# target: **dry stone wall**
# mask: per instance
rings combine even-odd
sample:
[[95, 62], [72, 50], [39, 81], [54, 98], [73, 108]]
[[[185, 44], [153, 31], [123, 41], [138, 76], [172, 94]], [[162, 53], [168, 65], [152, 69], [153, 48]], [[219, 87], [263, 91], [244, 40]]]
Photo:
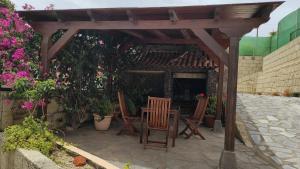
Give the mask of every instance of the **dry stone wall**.
[[240, 57], [239, 61], [238, 88], [238, 92], [249, 93], [264, 93], [268, 94], [275, 93], [283, 93], [284, 91], [288, 91], [291, 93], [300, 93], [300, 37], [291, 42], [268, 55], [261, 59], [261, 61], [255, 61], [257, 57], [253, 60], [251, 60], [251, 56], [244, 56]]

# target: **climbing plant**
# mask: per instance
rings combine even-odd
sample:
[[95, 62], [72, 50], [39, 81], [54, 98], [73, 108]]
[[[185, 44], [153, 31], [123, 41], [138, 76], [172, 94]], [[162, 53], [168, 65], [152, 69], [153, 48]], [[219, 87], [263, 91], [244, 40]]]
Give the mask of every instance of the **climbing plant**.
[[40, 36], [34, 32], [30, 25], [24, 21], [19, 17], [18, 13], [14, 12], [13, 7], [9, 1], [2, 1], [5, 3], [1, 3], [0, 12], [0, 66], [0, 82], [1, 86], [5, 86], [13, 89], [10, 95], [11, 99], [15, 99], [22, 100], [20, 108], [27, 110], [32, 114], [34, 114], [37, 106], [45, 107], [44, 101], [46, 96], [55, 89], [55, 80], [49, 79], [41, 80], [39, 70], [39, 46]]
[[[126, 67], [130, 65], [133, 60], [141, 51], [142, 47], [134, 44], [130, 38], [123, 35], [113, 35], [93, 30], [82, 30], [74, 36], [72, 40], [66, 46], [57, 56], [52, 62], [51, 70], [51, 74], [55, 76], [59, 89], [60, 102], [62, 103], [65, 110], [68, 114], [70, 124], [74, 127], [78, 127], [78, 122], [82, 122], [86, 120], [89, 113], [92, 113], [93, 104], [96, 104], [98, 100], [105, 96], [111, 100], [114, 100], [115, 96], [115, 92], [119, 85], [119, 80], [122, 73]], [[56, 41], [64, 32], [63, 30], [56, 33], [53, 37], [53, 41]]]

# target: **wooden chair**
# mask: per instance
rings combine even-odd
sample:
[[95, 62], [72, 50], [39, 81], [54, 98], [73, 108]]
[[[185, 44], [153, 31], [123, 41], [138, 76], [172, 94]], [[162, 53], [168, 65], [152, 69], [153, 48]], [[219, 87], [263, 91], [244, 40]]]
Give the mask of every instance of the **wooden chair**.
[[[171, 106], [171, 100], [170, 98], [166, 98], [148, 97], [148, 101], [147, 108], [148, 109], [146, 119], [146, 127], [144, 132], [144, 148], [146, 148], [146, 146], [157, 146], [161, 147], [166, 148], [166, 152], [168, 150], [168, 146], [169, 128], [169, 121]], [[166, 137], [165, 141], [159, 141], [149, 140], [149, 136], [150, 130], [162, 131], [166, 133]]]
[[124, 93], [122, 91], [118, 91], [118, 96], [119, 104], [123, 122], [122, 127], [122, 129], [118, 132], [118, 136], [119, 135], [125, 132], [128, 134], [133, 135], [137, 135], [138, 131], [133, 124], [134, 121], [140, 120], [140, 118], [136, 117], [130, 117], [125, 101]]
[[[183, 121], [184, 122], [186, 126], [179, 134], [179, 135], [183, 135], [184, 133], [186, 139], [190, 138], [193, 135], [199, 135], [204, 141], [205, 139], [203, 135], [202, 135], [200, 131], [199, 126], [202, 123], [205, 113], [208, 103], [208, 97], [201, 97], [198, 101], [196, 109], [193, 115], [187, 118], [184, 118]], [[190, 130], [190, 132], [186, 132], [189, 130]]]

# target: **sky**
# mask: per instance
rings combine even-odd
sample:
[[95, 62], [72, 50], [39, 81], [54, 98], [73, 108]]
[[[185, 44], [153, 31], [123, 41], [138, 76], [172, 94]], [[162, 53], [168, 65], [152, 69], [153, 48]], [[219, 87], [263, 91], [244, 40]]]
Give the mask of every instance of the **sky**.
[[[16, 6], [17, 10], [21, 10], [23, 5], [26, 3], [30, 4], [36, 8], [34, 9], [43, 9], [50, 4], [54, 4], [54, 9], [67, 9], [90, 8], [113, 7], [134, 7], [137, 5], [141, 7], [149, 7], [172, 6], [178, 6], [185, 5], [183, 6], [196, 5], [224, 4], [236, 3], [259, 2], [273, 1], [277, 0], [11, 0]], [[268, 36], [272, 32], [277, 30], [277, 26], [279, 21], [288, 14], [297, 9], [300, 8], [300, 0], [285, 0], [285, 2], [274, 11], [271, 14], [271, 19], [266, 23], [260, 26], [258, 30], [258, 36]], [[256, 29], [250, 32], [247, 36], [256, 36]]]

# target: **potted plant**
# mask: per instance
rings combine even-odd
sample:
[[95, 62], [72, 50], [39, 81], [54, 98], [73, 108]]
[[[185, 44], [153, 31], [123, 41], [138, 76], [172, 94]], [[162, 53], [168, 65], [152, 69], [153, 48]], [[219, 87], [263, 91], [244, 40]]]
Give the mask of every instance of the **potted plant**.
[[109, 128], [111, 121], [112, 117], [112, 113], [113, 113], [115, 109], [115, 105], [108, 99], [103, 99], [98, 102], [99, 103], [94, 103], [96, 104], [94, 108], [94, 114], [93, 112], [94, 119], [94, 123], [96, 130], [106, 130]]
[[214, 127], [214, 123], [216, 118], [216, 108], [217, 98], [214, 96], [210, 97], [209, 98], [208, 104], [207, 108], [204, 120], [205, 120], [205, 123], [207, 127], [212, 128]]

